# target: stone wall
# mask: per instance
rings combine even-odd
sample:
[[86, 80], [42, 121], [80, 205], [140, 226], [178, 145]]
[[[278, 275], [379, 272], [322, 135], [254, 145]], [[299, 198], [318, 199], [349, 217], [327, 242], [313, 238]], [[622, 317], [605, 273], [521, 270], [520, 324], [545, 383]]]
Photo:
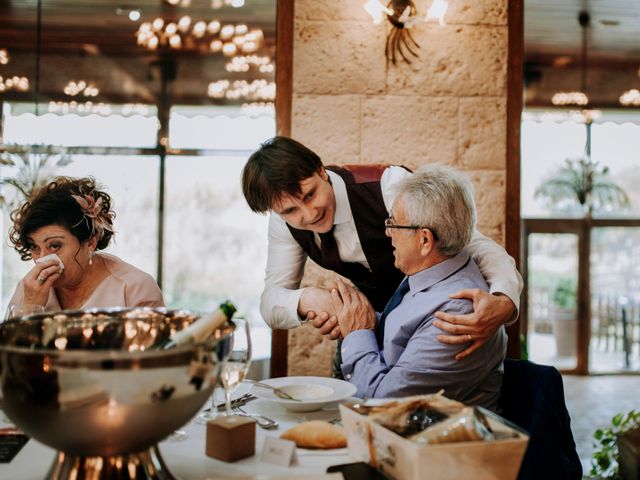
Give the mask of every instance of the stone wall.
[[[508, 38], [507, 23], [507, 0], [459, 0], [451, 2], [444, 28], [433, 22], [421, 22], [410, 31], [420, 47], [419, 57], [408, 64], [387, 65], [384, 53], [386, 37], [391, 27], [389, 22], [375, 26], [363, 8], [364, 0], [295, 0], [292, 124], [292, 136], [317, 152], [325, 164], [370, 163], [404, 164], [414, 169], [425, 163], [449, 164], [466, 171], [474, 182], [479, 216], [478, 229], [502, 244], [505, 240], [506, 114]], [[326, 343], [310, 327], [289, 331], [289, 374], [328, 374], [328, 360], [320, 360], [321, 355], [330, 356], [335, 345]], [[424, 17], [432, 0], [414, 0], [419, 14]], [[310, 283], [323, 276], [316, 266], [305, 282]]]

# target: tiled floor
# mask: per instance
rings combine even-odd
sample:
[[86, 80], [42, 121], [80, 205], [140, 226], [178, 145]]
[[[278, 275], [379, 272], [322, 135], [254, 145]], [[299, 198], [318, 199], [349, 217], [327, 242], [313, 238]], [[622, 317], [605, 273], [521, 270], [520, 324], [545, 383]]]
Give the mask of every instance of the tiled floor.
[[571, 418], [572, 429], [585, 474], [589, 472], [591, 455], [593, 451], [592, 440], [593, 432], [598, 428], [610, 425], [611, 419], [615, 414], [632, 410], [640, 410], [640, 376], [578, 376], [564, 375], [564, 382], [566, 402]]

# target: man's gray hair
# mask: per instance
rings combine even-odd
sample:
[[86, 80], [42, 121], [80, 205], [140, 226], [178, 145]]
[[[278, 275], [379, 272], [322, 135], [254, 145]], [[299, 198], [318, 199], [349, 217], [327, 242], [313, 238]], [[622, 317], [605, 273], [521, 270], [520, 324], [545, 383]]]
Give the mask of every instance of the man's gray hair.
[[473, 189], [470, 180], [462, 173], [450, 167], [440, 166], [423, 166], [413, 174], [398, 183], [396, 187], [396, 198], [403, 197], [408, 222], [413, 225], [419, 225], [430, 229], [438, 238], [436, 245], [442, 255], [452, 256], [457, 254], [466, 247], [471, 239], [476, 223], [476, 211], [473, 195]]

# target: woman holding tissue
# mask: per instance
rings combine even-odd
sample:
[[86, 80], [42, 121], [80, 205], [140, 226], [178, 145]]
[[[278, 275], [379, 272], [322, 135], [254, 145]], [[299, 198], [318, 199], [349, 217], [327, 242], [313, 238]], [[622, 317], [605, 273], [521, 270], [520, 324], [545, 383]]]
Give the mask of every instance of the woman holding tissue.
[[151, 276], [114, 256], [98, 252], [108, 246], [113, 234], [113, 223], [114, 213], [111, 209], [111, 197], [106, 193], [98, 189], [94, 179], [59, 177], [37, 191], [20, 207], [11, 213], [13, 225], [10, 231], [10, 240], [24, 261], [34, 259], [35, 265], [18, 284], [9, 305], [35, 304], [43, 306], [45, 311], [99, 307], [164, 306], [161, 290]]

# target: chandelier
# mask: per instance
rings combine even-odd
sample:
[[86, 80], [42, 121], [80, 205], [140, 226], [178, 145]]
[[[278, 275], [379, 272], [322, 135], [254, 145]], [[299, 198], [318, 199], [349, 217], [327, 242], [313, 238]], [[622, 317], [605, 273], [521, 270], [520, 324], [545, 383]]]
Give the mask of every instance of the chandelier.
[[582, 30], [580, 81], [580, 91], [562, 92], [558, 92], [553, 95], [551, 101], [553, 105], [564, 106], [568, 105], [587, 106], [589, 103], [589, 98], [586, 92], [587, 88], [586, 82], [587, 68], [587, 47], [588, 31], [590, 24], [590, 14], [586, 11], [581, 11], [578, 16], [578, 22]]
[[29, 89], [29, 81], [27, 77], [12, 76], [11, 78], [4, 78], [0, 75], [0, 93], [8, 91], [13, 90], [24, 92]]
[[251, 67], [256, 67], [260, 73], [273, 73], [275, 68], [269, 56], [264, 56], [250, 55], [248, 56], [234, 56], [225, 66], [226, 72], [248, 72]]
[[67, 95], [71, 96], [75, 96], [81, 94], [86, 97], [96, 97], [99, 93], [99, 89], [92, 84], [88, 84], [84, 79], [79, 81], [70, 81], [65, 87], [63, 91]]
[[245, 80], [239, 80], [231, 81], [224, 79], [209, 83], [207, 94], [211, 98], [220, 99], [224, 98], [232, 100], [243, 98], [250, 100], [261, 101], [271, 101], [275, 99], [275, 82], [269, 82], [263, 79], [256, 80], [249, 82]]
[[620, 104], [624, 106], [640, 106], [640, 90], [636, 89], [630, 89], [622, 94], [619, 98]]
[[150, 22], [143, 22], [139, 27], [136, 33], [137, 44], [150, 50], [155, 50], [159, 48], [208, 50], [215, 53], [221, 52], [226, 56], [231, 57], [239, 53], [247, 54], [256, 52], [261, 48], [264, 42], [264, 33], [259, 29], [249, 30], [246, 24], [230, 24], [222, 25], [218, 19], [193, 21], [190, 16], [184, 15], [176, 22], [167, 22], [159, 17]]

